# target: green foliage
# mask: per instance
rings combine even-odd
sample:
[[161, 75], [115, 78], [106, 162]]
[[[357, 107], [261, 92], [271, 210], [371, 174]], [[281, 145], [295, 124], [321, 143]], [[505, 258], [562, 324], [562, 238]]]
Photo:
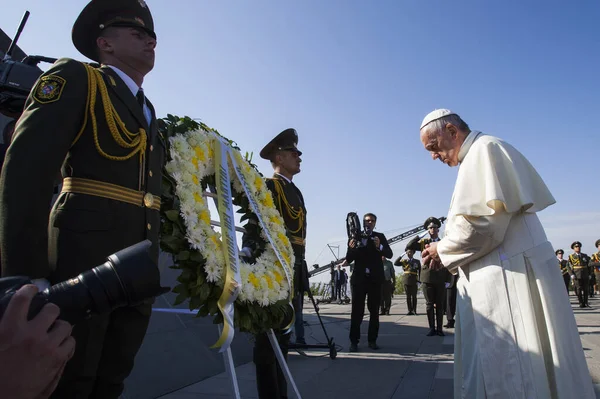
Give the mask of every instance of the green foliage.
[[[190, 310], [198, 310], [198, 317], [212, 316], [214, 324], [223, 323], [223, 317], [217, 306], [223, 288], [207, 281], [204, 266], [206, 262], [202, 254], [191, 247], [186, 238], [186, 227], [180, 212], [180, 202], [176, 194], [176, 183], [163, 168], [162, 177], [162, 189], [160, 246], [162, 250], [173, 255], [175, 264], [172, 268], [180, 271], [176, 285], [171, 291], [177, 294], [174, 305], [188, 301]], [[267, 307], [237, 300], [234, 304], [234, 325], [242, 331], [255, 334], [280, 327], [290, 311], [289, 301], [281, 301]], [[170, 159], [170, 137], [201, 129], [214, 132], [225, 139], [236, 150], [240, 150], [235, 142], [226, 138], [213, 129], [186, 116], [180, 117], [169, 114], [158, 122], [159, 130], [167, 149], [167, 163]], [[243, 193], [237, 193], [232, 200], [233, 204], [240, 207], [239, 213], [243, 215], [241, 220], [248, 220], [256, 217], [249, 208], [249, 202]], [[248, 237], [256, 243], [257, 249], [254, 255], [258, 258], [267, 245], [260, 233], [259, 228], [247, 232]], [[215, 175], [204, 178], [201, 184], [204, 190], [215, 185]], [[258, 173], [258, 169], [251, 161], [253, 153], [246, 153], [245, 158]]]

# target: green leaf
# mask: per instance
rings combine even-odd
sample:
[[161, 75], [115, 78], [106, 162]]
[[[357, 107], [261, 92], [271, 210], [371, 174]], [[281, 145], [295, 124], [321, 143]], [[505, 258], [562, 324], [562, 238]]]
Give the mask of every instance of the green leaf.
[[176, 306], [184, 302], [187, 298], [187, 297], [184, 293], [180, 293], [176, 298], [173, 304], [175, 306]]
[[168, 210], [170, 211], [166, 211], [165, 213], [168, 219], [174, 222], [178, 221], [179, 217], [179, 212], [176, 210]]
[[190, 252], [188, 251], [182, 251], [177, 255], [176, 259], [181, 260], [188, 260], [190, 257]]

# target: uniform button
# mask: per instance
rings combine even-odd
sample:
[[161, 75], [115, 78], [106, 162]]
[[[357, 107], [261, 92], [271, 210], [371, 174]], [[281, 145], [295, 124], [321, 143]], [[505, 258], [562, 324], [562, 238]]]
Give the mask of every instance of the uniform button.
[[151, 230], [151, 225], [149, 222], [147, 225], [147, 229], [150, 230]]
[[153, 145], [150, 146], [150, 151], [153, 151]]
[[149, 171], [149, 176], [152, 177], [153, 175], [152, 171]]

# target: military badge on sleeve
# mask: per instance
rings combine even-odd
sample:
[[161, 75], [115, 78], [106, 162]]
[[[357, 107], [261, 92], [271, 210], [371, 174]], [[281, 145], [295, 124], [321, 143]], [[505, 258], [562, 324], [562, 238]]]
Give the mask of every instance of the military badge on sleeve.
[[60, 76], [53, 75], [49, 75], [41, 77], [33, 92], [33, 97], [38, 103], [45, 104], [57, 101], [60, 99], [61, 95], [66, 84], [66, 80]]

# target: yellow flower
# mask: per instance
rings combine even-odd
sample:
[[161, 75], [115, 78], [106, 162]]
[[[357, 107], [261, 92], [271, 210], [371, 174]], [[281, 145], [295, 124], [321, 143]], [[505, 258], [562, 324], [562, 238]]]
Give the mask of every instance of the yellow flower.
[[269, 276], [265, 274], [264, 277], [266, 281], [269, 288], [270, 289], [274, 288], [273, 287], [273, 283], [272, 280]]
[[214, 147], [214, 140], [207, 145], [208, 151], [208, 158], [212, 160], [213, 158], [214, 160], [214, 150], [213, 145]]
[[257, 174], [254, 179], [254, 184], [257, 190], [260, 188], [263, 182], [262, 178]]
[[272, 196], [269, 194], [267, 194], [263, 200], [261, 202], [262, 205], [269, 208], [273, 208], [274, 206], [274, 204]]
[[199, 181], [197, 177], [194, 175], [193, 174], [192, 179], [195, 185], [199, 185]]
[[281, 218], [274, 215], [270, 217], [270, 221], [275, 224], [277, 225], [281, 225], [282, 223]]
[[193, 165], [197, 168], [198, 166], [198, 158], [194, 157], [193, 157], [191, 161]]
[[248, 279], [253, 286], [257, 289], [261, 286], [260, 285], [259, 281], [253, 273], [251, 273], [248, 275]]
[[202, 210], [199, 215], [199, 219], [203, 222], [209, 225], [210, 225], [210, 215], [208, 211], [204, 210]]
[[203, 204], [204, 202], [203, 198], [199, 193], [195, 192], [194, 193], [194, 198], [196, 202]]
[[211, 235], [211, 237], [210, 238], [217, 247], [218, 248], [220, 248], [221, 243], [219, 239], [215, 236], [217, 235]]
[[[283, 282], [283, 277], [278, 271], [274, 270], [273, 273], [277, 282], [277, 283], [281, 284], [282, 280]], [[281, 263], [280, 262], [276, 262], [276, 266], [281, 267], [282, 267]]]
[[198, 159], [203, 162], [206, 162], [206, 156], [204, 152], [200, 147], [196, 146], [195, 148], [194, 146], [194, 151]]

